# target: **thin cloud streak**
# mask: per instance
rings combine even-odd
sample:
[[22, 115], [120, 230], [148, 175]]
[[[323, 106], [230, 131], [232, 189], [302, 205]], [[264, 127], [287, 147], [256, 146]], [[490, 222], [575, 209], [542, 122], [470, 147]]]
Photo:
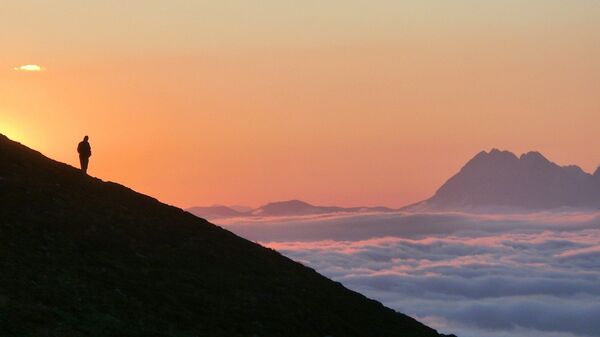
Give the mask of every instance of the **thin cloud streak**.
[[24, 65], [18, 66], [14, 68], [15, 71], [24, 72], [40, 72], [45, 70], [45, 68], [41, 66], [34, 64], [28, 64]]

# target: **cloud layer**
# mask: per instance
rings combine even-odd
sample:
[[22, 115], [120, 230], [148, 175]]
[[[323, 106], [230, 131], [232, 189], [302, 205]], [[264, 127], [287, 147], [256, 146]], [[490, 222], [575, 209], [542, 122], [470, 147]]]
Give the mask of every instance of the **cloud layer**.
[[462, 337], [541, 336], [600, 336], [600, 265], [600, 213], [544, 213], [524, 215], [410, 214], [391, 214], [343, 215], [246, 221], [239, 219], [224, 226], [242, 235], [261, 242], [345, 285], [402, 312], [409, 314], [442, 331], [455, 333]]

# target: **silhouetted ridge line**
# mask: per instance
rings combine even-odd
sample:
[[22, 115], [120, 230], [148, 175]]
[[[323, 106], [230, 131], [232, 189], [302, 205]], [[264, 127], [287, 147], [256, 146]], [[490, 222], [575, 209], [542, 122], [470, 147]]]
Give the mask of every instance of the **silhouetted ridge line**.
[[189, 212], [198, 216], [209, 219], [226, 218], [245, 216], [248, 213], [237, 211], [229, 207], [219, 205], [215, 206], [201, 207], [193, 207], [186, 209]]
[[409, 210], [524, 210], [534, 210], [564, 208], [576, 208], [597, 209], [600, 205], [600, 187], [598, 170], [592, 175], [583, 171], [580, 167], [574, 165], [560, 166], [552, 162], [536, 151], [527, 152], [519, 157], [510, 152], [494, 149], [489, 152], [483, 151], [474, 156], [460, 171], [439, 188], [433, 197], [425, 201], [405, 208]]
[[348, 207], [326, 206], [316, 206], [300, 200], [289, 200], [285, 201], [272, 202], [246, 212], [238, 212], [230, 208], [221, 206], [203, 207], [194, 207], [186, 209], [190, 212], [198, 216], [211, 219], [241, 217], [266, 217], [289, 216], [297, 216], [339, 213], [377, 212], [393, 212], [397, 210], [385, 207]]
[[135, 192], [123, 186], [82, 175], [78, 169], [49, 159], [37, 152], [0, 135], [0, 267], [0, 330], [3, 336], [217, 336], [399, 336], [430, 337], [439, 336], [433, 329], [364, 297], [273, 251], [250, 242], [180, 209], [162, 204], [155, 199]]

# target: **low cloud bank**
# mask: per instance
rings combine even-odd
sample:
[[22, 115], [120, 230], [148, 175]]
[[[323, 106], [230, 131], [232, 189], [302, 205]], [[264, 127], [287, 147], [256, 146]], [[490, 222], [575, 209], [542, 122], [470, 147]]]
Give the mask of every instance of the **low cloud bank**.
[[240, 235], [255, 240], [309, 266], [349, 287], [400, 311], [416, 317], [442, 331], [455, 333], [462, 337], [600, 336], [600, 265], [600, 213], [549, 213], [506, 215], [472, 215], [456, 213], [427, 214], [385, 213], [387, 214], [333, 215], [310, 217], [254, 219], [250, 221], [239, 219], [222, 225]]
[[537, 231], [545, 229], [560, 231], [576, 231], [598, 227], [600, 223], [600, 212], [592, 213], [578, 213], [570, 212], [560, 213], [543, 212], [531, 214], [511, 214], [475, 215], [460, 213], [397, 213], [337, 214], [276, 218], [236, 218], [224, 220], [216, 223], [250, 240], [265, 241], [291, 241], [348, 240], [354, 241], [387, 236], [410, 238], [417, 238], [444, 235], [479, 236], [494, 233], [501, 233], [509, 231]]

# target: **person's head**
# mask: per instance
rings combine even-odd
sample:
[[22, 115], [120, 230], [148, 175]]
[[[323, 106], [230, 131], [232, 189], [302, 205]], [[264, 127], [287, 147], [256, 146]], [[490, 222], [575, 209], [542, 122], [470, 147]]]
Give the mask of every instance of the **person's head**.
[[83, 137], [85, 138], [83, 140], [87, 142], [89, 138], [87, 135]]

